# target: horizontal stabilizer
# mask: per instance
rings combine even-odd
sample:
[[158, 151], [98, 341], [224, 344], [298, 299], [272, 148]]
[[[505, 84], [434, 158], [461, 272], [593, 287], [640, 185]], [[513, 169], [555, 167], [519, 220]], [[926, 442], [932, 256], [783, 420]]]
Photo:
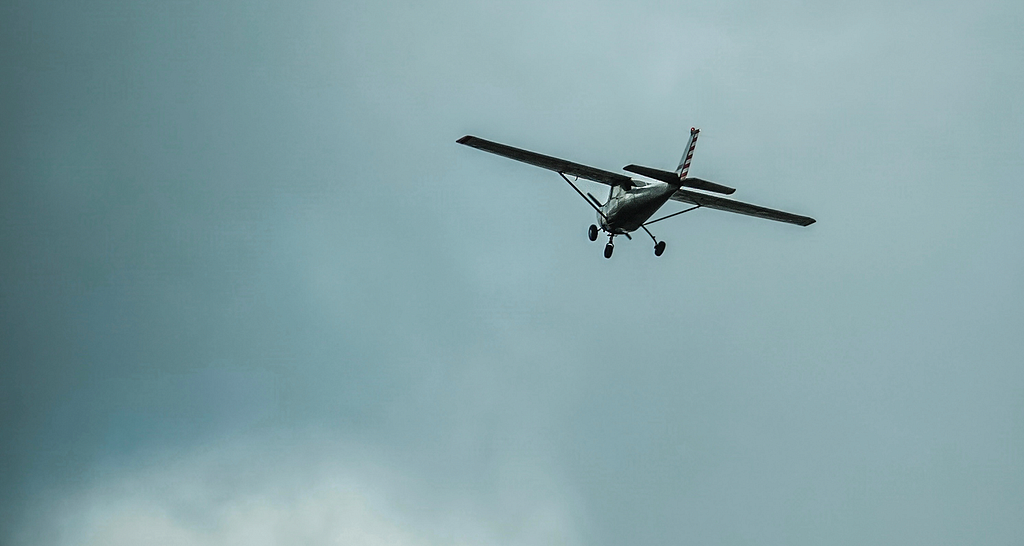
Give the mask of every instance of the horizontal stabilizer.
[[687, 187], [719, 193], [729, 195], [733, 194], [736, 190], [733, 188], [722, 185], [694, 177], [688, 177], [683, 179], [682, 185]]
[[805, 226], [815, 223], [815, 219], [808, 217], [771, 209], [764, 207], [700, 193], [679, 189], [671, 196], [672, 200], [688, 203], [704, 207], [752, 216], [770, 220]]
[[678, 173], [667, 171], [632, 164], [624, 167], [624, 170], [638, 174], [673, 185], [680, 185], [692, 188], [729, 195], [735, 192], [734, 188], [725, 186], [697, 178], [689, 177], [680, 180]]

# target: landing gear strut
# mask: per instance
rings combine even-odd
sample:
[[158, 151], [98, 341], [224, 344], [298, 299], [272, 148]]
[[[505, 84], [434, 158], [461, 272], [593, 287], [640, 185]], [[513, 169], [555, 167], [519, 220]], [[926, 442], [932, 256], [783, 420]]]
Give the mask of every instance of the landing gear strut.
[[[658, 241], [651, 232], [647, 229], [646, 225], [643, 225], [642, 228], [651, 238], [655, 244], [654, 248], [654, 252], [656, 256], [661, 256], [665, 250], [666, 244], [664, 241]], [[687, 210], [692, 210], [691, 208]]]
[[592, 241], [596, 241], [596, 240], [598, 236], [598, 228], [597, 226], [592, 224], [589, 228], [588, 233], [589, 239]]

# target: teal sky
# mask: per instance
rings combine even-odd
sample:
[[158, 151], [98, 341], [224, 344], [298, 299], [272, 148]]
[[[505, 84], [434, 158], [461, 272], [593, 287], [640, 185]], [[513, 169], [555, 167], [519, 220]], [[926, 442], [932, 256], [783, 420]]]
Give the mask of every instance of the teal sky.
[[[1024, 537], [1024, 119], [1024, 4], [1017, 2], [698, 3], [648, 2], [149, 2], [13, 0], [0, 10], [0, 544], [211, 544], [482, 545], [753, 544], [1020, 544]], [[612, 171], [631, 163], [672, 169], [693, 125], [702, 129], [690, 174], [737, 188], [736, 198], [817, 218], [808, 229], [704, 209], [655, 225], [668, 250], [656, 259], [647, 240], [619, 241], [611, 261], [585, 235], [595, 213], [554, 174], [455, 144], [469, 133]]]

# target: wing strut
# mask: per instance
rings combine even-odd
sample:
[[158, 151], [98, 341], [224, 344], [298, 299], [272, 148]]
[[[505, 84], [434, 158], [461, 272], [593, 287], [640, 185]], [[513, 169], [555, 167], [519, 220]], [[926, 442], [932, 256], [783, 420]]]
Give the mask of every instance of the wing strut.
[[696, 209], [701, 207], [701, 205], [697, 205], [690, 208], [653, 220], [646, 223], [642, 225], [645, 226], [676, 216], [677, 216], [682, 214]]
[[[560, 171], [556, 171], [582, 198], [603, 218], [604, 218], [607, 223], [607, 217], [596, 204], [591, 201], [581, 190]], [[628, 240], [632, 239], [629, 233], [622, 233]]]
[[560, 176], [585, 200], [599, 215], [607, 221], [607, 218], [601, 210], [571, 181], [561, 172], [557, 171]]

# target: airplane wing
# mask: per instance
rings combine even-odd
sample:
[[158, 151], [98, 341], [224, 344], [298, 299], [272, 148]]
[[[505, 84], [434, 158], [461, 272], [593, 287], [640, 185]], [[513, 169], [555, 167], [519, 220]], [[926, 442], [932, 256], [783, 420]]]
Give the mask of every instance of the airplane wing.
[[698, 205], [704, 207], [747, 215], [782, 222], [805, 226], [815, 223], [815, 219], [807, 217], [746, 203], [686, 190], [680, 189], [671, 196], [672, 200]]
[[543, 168], [612, 186], [622, 186], [628, 188], [634, 185], [630, 177], [620, 174], [529, 151], [467, 135], [457, 140], [458, 143]]

